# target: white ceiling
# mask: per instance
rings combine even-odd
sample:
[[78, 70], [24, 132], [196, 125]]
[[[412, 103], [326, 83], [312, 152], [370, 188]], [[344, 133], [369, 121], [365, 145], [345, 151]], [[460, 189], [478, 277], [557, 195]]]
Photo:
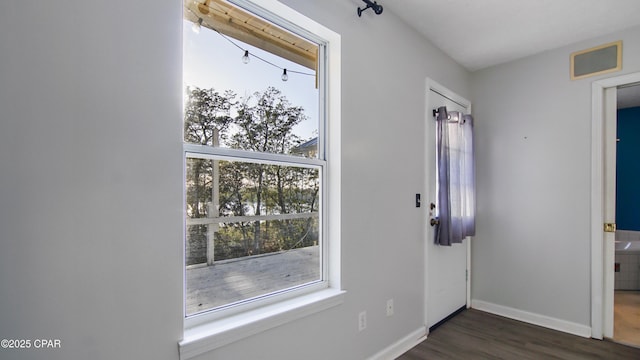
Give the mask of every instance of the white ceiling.
[[[481, 69], [573, 43], [638, 25], [640, 25], [640, 0], [377, 0], [378, 4], [383, 5], [385, 11], [393, 12], [421, 33], [438, 47], [470, 71]], [[363, 16], [377, 16], [369, 9]]]

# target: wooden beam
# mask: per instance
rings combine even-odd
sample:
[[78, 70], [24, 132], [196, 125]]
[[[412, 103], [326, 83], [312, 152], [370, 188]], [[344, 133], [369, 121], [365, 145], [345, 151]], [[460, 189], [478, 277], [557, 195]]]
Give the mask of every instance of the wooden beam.
[[274, 25], [222, 0], [208, 0], [203, 4], [185, 0], [185, 18], [193, 22], [197, 22], [199, 17], [203, 19], [202, 26], [207, 27], [228, 36], [269, 52], [315, 71], [317, 70], [318, 45], [299, 36]]

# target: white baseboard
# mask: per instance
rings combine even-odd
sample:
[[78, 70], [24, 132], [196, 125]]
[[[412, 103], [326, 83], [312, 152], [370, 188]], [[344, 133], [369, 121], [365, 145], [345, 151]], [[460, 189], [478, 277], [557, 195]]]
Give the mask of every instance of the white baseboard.
[[544, 327], [587, 338], [591, 338], [591, 327], [585, 325], [550, 317], [513, 308], [473, 299], [471, 303], [471, 307], [478, 310], [524, 322]]
[[411, 349], [426, 339], [427, 334], [427, 330], [425, 326], [423, 326], [386, 348], [372, 356], [367, 360], [391, 360], [395, 359], [407, 351]]

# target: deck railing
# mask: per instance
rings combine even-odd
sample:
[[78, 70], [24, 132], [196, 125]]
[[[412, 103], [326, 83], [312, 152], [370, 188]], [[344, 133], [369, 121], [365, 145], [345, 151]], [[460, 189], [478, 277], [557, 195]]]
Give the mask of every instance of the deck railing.
[[200, 218], [186, 218], [186, 226], [199, 225], [203, 225], [207, 226], [207, 240], [206, 245], [207, 261], [207, 265], [214, 265], [215, 249], [215, 234], [218, 230], [220, 224], [234, 223], [243, 222], [262, 221], [285, 220], [298, 219], [317, 217], [320, 214], [317, 212], [309, 212], [305, 213], [272, 214], [268, 215], [238, 216], [224, 216]]

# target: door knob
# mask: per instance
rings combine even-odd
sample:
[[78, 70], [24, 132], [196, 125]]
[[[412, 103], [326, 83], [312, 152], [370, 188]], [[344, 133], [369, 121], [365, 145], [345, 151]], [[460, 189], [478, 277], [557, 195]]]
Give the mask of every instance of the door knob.
[[439, 219], [435, 218], [432, 218], [430, 221], [430, 225], [432, 226], [439, 225]]

